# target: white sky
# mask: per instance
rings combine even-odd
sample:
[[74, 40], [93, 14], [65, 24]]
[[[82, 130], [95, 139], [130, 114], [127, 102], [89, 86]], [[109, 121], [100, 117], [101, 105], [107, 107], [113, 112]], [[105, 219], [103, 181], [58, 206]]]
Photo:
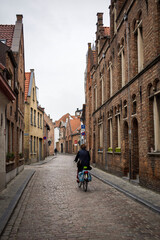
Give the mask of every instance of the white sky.
[[0, 24], [15, 24], [16, 18], [16, 14], [23, 14], [24, 35], [25, 57], [25, 71], [28, 72], [34, 68], [36, 84], [39, 89], [39, 102], [41, 106], [45, 108], [45, 112], [50, 115], [53, 120], [57, 120], [63, 115], [67, 113], [74, 114], [77, 108], [81, 109], [85, 101], [84, 94], [84, 74], [86, 66], [86, 55], [89, 42], [93, 43], [95, 40], [97, 17], [97, 12], [103, 12], [104, 14], [103, 18], [104, 26], [109, 26], [109, 8], [110, 0], [6, 0], [1, 2], [0, 13]]

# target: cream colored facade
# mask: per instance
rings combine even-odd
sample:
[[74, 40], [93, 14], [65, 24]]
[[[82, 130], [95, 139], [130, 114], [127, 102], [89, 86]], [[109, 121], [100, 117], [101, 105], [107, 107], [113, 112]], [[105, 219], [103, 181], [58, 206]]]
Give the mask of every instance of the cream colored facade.
[[24, 140], [24, 144], [25, 162], [28, 163], [33, 163], [42, 160], [43, 156], [44, 156], [43, 151], [43, 129], [44, 123], [43, 125], [44, 119], [44, 109], [39, 106], [38, 106], [36, 90], [35, 79], [34, 70], [31, 70], [31, 72], [25, 74], [26, 78], [26, 82], [25, 84], [26, 88], [25, 93], [25, 125]]

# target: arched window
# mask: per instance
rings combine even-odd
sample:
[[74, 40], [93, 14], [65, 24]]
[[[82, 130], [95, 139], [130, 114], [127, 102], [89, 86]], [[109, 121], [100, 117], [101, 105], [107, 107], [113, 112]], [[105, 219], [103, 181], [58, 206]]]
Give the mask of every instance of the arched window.
[[144, 63], [144, 49], [143, 44], [144, 46], [143, 41], [143, 34], [142, 17], [142, 13], [140, 10], [137, 17], [137, 20], [134, 20], [133, 26], [134, 28], [135, 42], [137, 54], [138, 71], [138, 73], [142, 70], [144, 66], [143, 67]]

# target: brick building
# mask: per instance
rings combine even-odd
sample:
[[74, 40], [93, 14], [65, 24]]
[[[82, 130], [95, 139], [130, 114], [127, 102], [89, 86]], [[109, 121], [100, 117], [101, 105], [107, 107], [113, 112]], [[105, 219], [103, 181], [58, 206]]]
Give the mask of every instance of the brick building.
[[54, 147], [55, 149], [54, 142], [54, 129], [55, 125], [50, 117], [50, 115], [47, 115], [45, 112], [44, 115], [44, 120], [46, 127], [47, 125], [48, 132], [47, 130], [46, 134], [44, 134], [45, 139], [44, 141], [45, 147], [44, 151], [48, 152], [46, 153], [48, 154], [44, 156], [47, 156], [54, 155]]
[[24, 143], [24, 148], [25, 162], [27, 163], [31, 163], [39, 161], [43, 159], [44, 155], [43, 151], [43, 147], [44, 119], [44, 108], [40, 107], [37, 100], [37, 88], [35, 82], [35, 76], [34, 71], [32, 68], [31, 71], [27, 73], [25, 73], [26, 80], [25, 81], [25, 122]]
[[6, 111], [6, 124], [5, 128], [6, 140], [6, 147], [5, 145], [7, 158], [6, 167], [6, 184], [19, 173], [23, 168], [24, 161], [23, 156], [24, 151], [23, 147], [24, 125], [24, 89], [25, 81], [24, 50], [24, 45], [22, 15], [17, 15], [17, 19], [15, 25], [0, 25], [0, 40], [5, 47], [1, 48], [0, 53], [1, 57], [1, 61], [4, 67], [1, 72], [5, 77], [10, 87], [14, 93], [15, 97], [15, 101], [8, 103]]
[[[4, 44], [0, 42], [0, 191], [5, 188], [6, 184], [6, 157], [8, 149], [6, 149], [6, 136], [5, 132], [6, 130], [6, 111], [7, 105], [10, 101], [13, 102], [17, 99], [16, 98], [13, 90], [9, 84], [10, 75], [9, 70], [10, 69], [14, 72], [15, 67], [16, 69], [16, 64], [14, 59], [13, 54], [9, 47]], [[11, 68], [6, 68], [6, 61], [7, 57], [10, 63], [10, 67]], [[13, 79], [14, 83], [15, 79]]]
[[[103, 13], [97, 13], [97, 26], [95, 46], [94, 50], [89, 43], [87, 62], [89, 69], [87, 67], [86, 88], [86, 109], [86, 115], [85, 117], [87, 133], [87, 145], [91, 146], [92, 160], [99, 167], [119, 176], [138, 181], [141, 185], [160, 192], [160, 99], [159, 94], [160, 88], [160, 1], [154, 0], [149, 1], [125, 0], [116, 1], [112, 0], [110, 7], [110, 28], [103, 26]], [[92, 126], [88, 125], [92, 119]]]
[[81, 138], [81, 122], [80, 120], [81, 110], [77, 109], [75, 116], [72, 116], [68, 113], [62, 116], [59, 120], [55, 122], [55, 128], [57, 128], [58, 126], [59, 132], [59, 138], [57, 144], [58, 148], [57, 148], [60, 153], [65, 153], [76, 154], [79, 149], [80, 142]]

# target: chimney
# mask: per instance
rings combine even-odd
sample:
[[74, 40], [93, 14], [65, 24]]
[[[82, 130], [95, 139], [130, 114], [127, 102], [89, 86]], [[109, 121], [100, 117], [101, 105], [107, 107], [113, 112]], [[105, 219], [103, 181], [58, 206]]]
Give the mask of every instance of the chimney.
[[30, 72], [34, 72], [34, 69], [30, 69]]
[[103, 13], [97, 13], [97, 25], [96, 23], [97, 26], [96, 39], [97, 41], [102, 34], [103, 24]]
[[91, 49], [91, 43], [88, 43], [88, 50]]
[[103, 26], [103, 13], [97, 13], [97, 27], [99, 27]]
[[17, 22], [22, 22], [23, 16], [24, 15], [18, 14], [16, 15], [17, 19]]

